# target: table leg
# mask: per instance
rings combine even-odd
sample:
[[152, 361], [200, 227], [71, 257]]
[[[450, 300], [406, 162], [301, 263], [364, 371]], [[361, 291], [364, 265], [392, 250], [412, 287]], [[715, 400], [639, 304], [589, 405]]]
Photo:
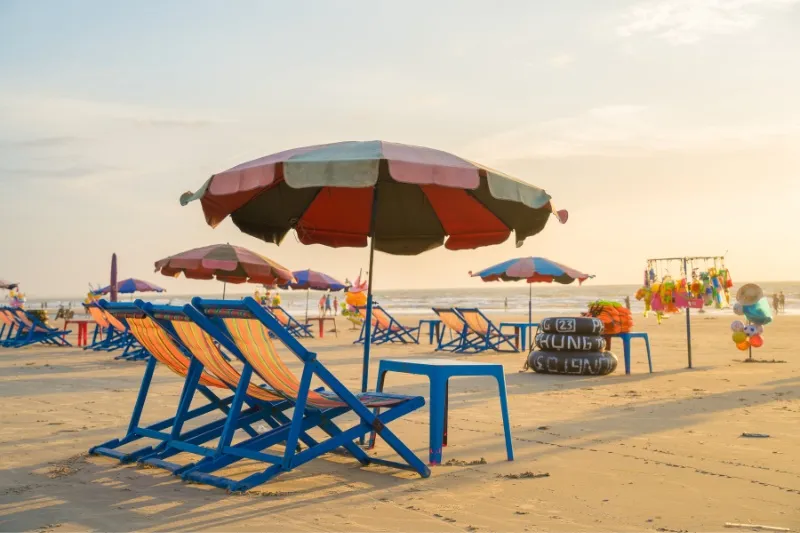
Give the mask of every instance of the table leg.
[[433, 344], [434, 328], [434, 324], [430, 322], [428, 322], [429, 330], [429, 344], [431, 345]]
[[521, 343], [523, 350], [527, 351], [529, 347], [527, 341], [528, 327], [530, 327], [526, 325], [526, 326], [521, 328]]
[[515, 334], [515, 346], [517, 350], [518, 352], [520, 348], [520, 346], [521, 328], [518, 326], [514, 326]]
[[[378, 383], [377, 381], [376, 392], [382, 392], [385, 383], [386, 371], [379, 368]], [[375, 447], [376, 437], [375, 431], [371, 432], [369, 441], [368, 445], [368, 449], [372, 449]], [[374, 408], [373, 413], [377, 416], [380, 412], [380, 408]]]
[[445, 377], [437, 375], [430, 375], [430, 415], [429, 454], [429, 465], [436, 465], [441, 464], [444, 432], [444, 421], [446, 390], [447, 381]]
[[319, 322], [319, 337], [322, 338], [324, 337], [324, 319], [320, 319]]
[[445, 380], [445, 390], [443, 428], [443, 447], [447, 446], [448, 438], [447, 440], [448, 432], [448, 426], [449, 404], [449, 380]]
[[510, 462], [514, 460], [510, 421], [508, 412], [507, 395], [505, 377], [501, 370], [494, 375], [498, 382], [501, 412], [503, 421], [506, 447], [507, 451], [507, 457]]
[[630, 337], [626, 336], [622, 336], [623, 345], [625, 372], [628, 376], [631, 372], [631, 355], [630, 351], [631, 345]]

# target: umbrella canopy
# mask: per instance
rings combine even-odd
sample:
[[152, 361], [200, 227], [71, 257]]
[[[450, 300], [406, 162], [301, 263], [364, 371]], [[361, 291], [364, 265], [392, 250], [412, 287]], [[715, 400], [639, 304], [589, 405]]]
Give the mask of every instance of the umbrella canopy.
[[[587, 279], [594, 277], [548, 259], [540, 257], [522, 257], [503, 262], [470, 275], [474, 277], [479, 277], [484, 281], [513, 281], [526, 280], [529, 285], [529, 294], [528, 323], [532, 323], [532, 298], [531, 283], [537, 282], [569, 284], [578, 279], [580, 285]], [[533, 342], [533, 336], [529, 335], [531, 342]]]
[[189, 250], [160, 260], [155, 263], [155, 271], [169, 277], [178, 277], [182, 272], [188, 279], [200, 279], [204, 280], [215, 279], [228, 283], [236, 284], [250, 282], [269, 285], [276, 284], [283, 284], [294, 281], [291, 271], [275, 262], [261, 255], [244, 248], [227, 244], [218, 244]]
[[506, 261], [472, 274], [473, 277], [479, 277], [485, 281], [493, 281], [497, 280], [508, 281], [525, 280], [529, 283], [538, 282], [569, 284], [577, 280], [581, 283], [587, 279], [594, 277], [548, 259], [540, 257], [523, 257]]
[[[130, 278], [118, 282], [116, 288], [118, 293], [127, 294], [138, 292], [164, 292], [166, 290], [152, 283], [134, 278]], [[93, 292], [95, 294], [110, 294], [112, 286], [108, 286]]]
[[[183, 205], [199, 198], [208, 224], [215, 226], [229, 216], [242, 231], [265, 241], [280, 243], [290, 229], [295, 229], [301, 243], [333, 246], [365, 247], [374, 233], [375, 249], [393, 254], [413, 255], [441, 246], [454, 250], [475, 248], [505, 242], [513, 230], [518, 244], [543, 229], [553, 209], [549, 196], [544, 190], [445, 152], [428, 148], [378, 141], [337, 143], [293, 149], [245, 163], [213, 176], [195, 193], [186, 193], [180, 198]], [[568, 213], [561, 211], [557, 215], [564, 222]]]
[[345, 284], [324, 273], [308, 269], [300, 271], [293, 271], [295, 282], [284, 285], [280, 288], [305, 289], [339, 291], [346, 288]]
[[18, 283], [6, 281], [7, 280], [0, 279], [0, 289], [6, 289], [10, 290], [15, 289], [18, 285]]
[[[446, 152], [428, 148], [380, 141], [350, 141], [292, 149], [253, 160], [212, 176], [198, 191], [180, 196], [183, 206], [199, 198], [208, 225], [215, 227], [229, 216], [243, 232], [265, 241], [279, 244], [292, 228], [302, 244], [321, 244], [333, 247], [370, 247], [366, 324], [371, 324], [373, 263], [375, 250], [398, 255], [415, 255], [442, 245], [451, 250], [470, 249], [505, 242], [513, 230], [518, 247], [526, 238], [541, 232], [552, 213], [563, 223], [567, 220], [567, 211], [555, 211], [549, 195], [542, 189]], [[371, 328], [366, 327], [361, 390], [367, 390]]]

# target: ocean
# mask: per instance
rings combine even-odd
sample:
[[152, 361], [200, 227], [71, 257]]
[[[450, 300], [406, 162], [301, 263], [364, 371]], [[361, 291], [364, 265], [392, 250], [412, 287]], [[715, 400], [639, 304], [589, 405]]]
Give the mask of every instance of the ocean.
[[[504, 283], [499, 282], [473, 288], [396, 290], [377, 290], [374, 299], [393, 314], [423, 314], [431, 311], [431, 307], [478, 307], [489, 313], [503, 312], [506, 298], [509, 313], [526, 313], [528, 308], [528, 286], [522, 283]], [[597, 285], [587, 282], [583, 286], [573, 285], [566, 286], [562, 285], [532, 284], [532, 304], [534, 314], [574, 314], [585, 310], [588, 303], [600, 299], [613, 300], [623, 302], [626, 296], [630, 296], [632, 310], [639, 312], [644, 310], [643, 303], [636, 301], [633, 296], [640, 285]], [[765, 282], [759, 284], [771, 301], [772, 294], [782, 290], [786, 297], [786, 314], [800, 314], [800, 282]], [[61, 306], [79, 308], [83, 297], [63, 299], [29, 299], [26, 306], [30, 309], [44, 308], [54, 310]], [[306, 306], [306, 291], [287, 291], [281, 291], [282, 305], [294, 314], [304, 314]], [[188, 303], [194, 295], [156, 295], [145, 294], [133, 296], [158, 303], [178, 305]], [[315, 315], [321, 292], [310, 291], [308, 298], [310, 313]], [[242, 291], [242, 286], [229, 287], [227, 298], [240, 298], [254, 293]], [[207, 298], [221, 298], [221, 292], [198, 295]], [[708, 312], [730, 313], [730, 310], [707, 309]], [[131, 295], [120, 295], [120, 301], [132, 300]], [[342, 293], [333, 293], [332, 296], [344, 297]], [[736, 286], [731, 293], [735, 296]]]

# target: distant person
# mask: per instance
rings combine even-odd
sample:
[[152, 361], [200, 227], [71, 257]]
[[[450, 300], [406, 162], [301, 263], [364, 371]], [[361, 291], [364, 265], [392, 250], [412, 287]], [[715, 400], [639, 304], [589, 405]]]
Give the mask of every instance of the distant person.
[[779, 295], [779, 299], [780, 311], [784, 313], [785, 313], [785, 296], [783, 291], [780, 291]]
[[504, 299], [504, 311], [507, 312], [508, 310], [508, 299], [506, 296]]
[[624, 298], [626, 307], [629, 311], [631, 309], [630, 296], [627, 296]]
[[774, 293], [773, 295], [772, 304], [773, 309], [776, 314], [779, 313], [780, 307], [780, 299], [778, 293]]
[[338, 315], [339, 310], [339, 306], [338, 297], [334, 297], [333, 304], [333, 306], [334, 316]]
[[329, 314], [328, 313], [332, 314], [332, 306], [330, 292], [326, 293], [325, 302], [325, 315]]
[[275, 291], [274, 295], [272, 299], [272, 307], [279, 307], [281, 304], [281, 299], [280, 295], [278, 291]]
[[325, 295], [322, 295], [318, 303], [319, 311], [320, 316], [324, 316], [325, 306]]

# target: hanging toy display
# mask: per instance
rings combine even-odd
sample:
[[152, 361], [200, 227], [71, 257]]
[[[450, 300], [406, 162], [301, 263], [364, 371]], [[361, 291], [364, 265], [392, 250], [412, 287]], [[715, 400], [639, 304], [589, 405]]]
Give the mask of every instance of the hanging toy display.
[[8, 297], [10, 301], [9, 306], [13, 308], [24, 308], [26, 300], [25, 294], [21, 292], [18, 288], [10, 289]]
[[[687, 308], [700, 309], [706, 307], [725, 308], [730, 306], [729, 289], [733, 286], [729, 270], [724, 267], [724, 257], [711, 257], [709, 258], [687, 258], [685, 263], [680, 259], [657, 259], [649, 260], [644, 274], [645, 284], [635, 294], [636, 299], [643, 302], [645, 309], [644, 317], [648, 316], [650, 311], [654, 311], [659, 325], [667, 315], [678, 313]], [[675, 278], [666, 270], [660, 274], [659, 263], [664, 263], [665, 269], [673, 261], [679, 262], [680, 276]], [[694, 267], [693, 260], [714, 260], [714, 265], [703, 270]]]

